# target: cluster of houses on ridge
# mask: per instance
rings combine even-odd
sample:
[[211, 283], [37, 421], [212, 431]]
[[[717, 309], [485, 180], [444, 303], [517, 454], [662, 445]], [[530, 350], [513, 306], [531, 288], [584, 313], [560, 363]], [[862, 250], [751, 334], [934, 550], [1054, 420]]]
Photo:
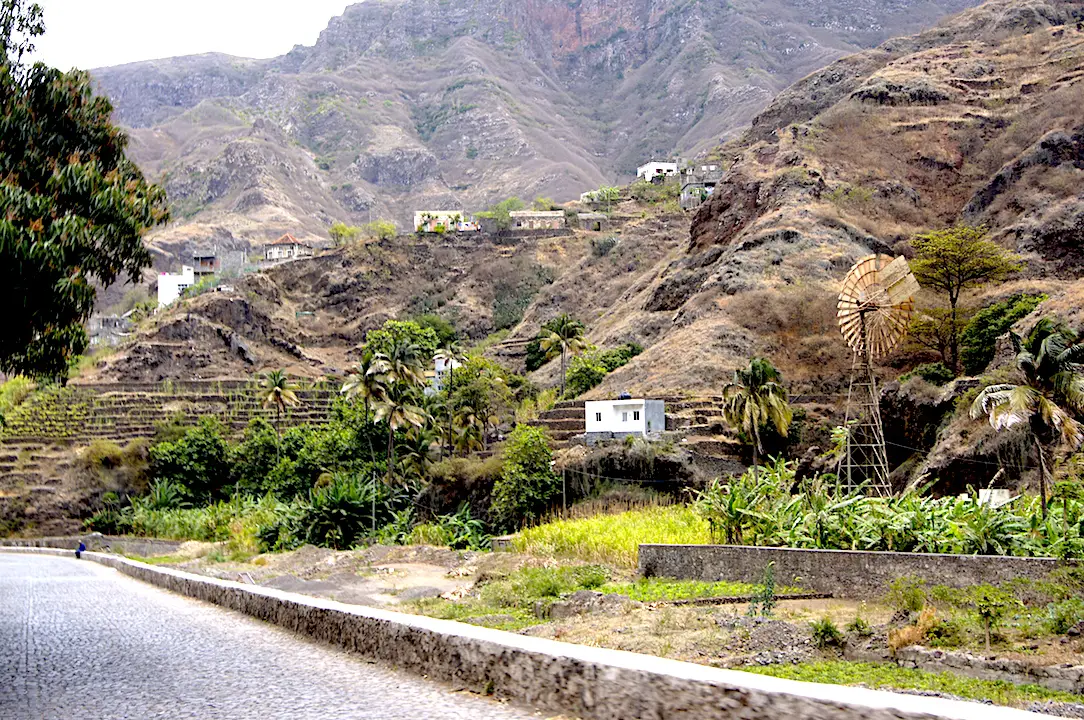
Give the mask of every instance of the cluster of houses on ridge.
[[694, 209], [707, 200], [713, 193], [723, 174], [722, 168], [715, 164], [699, 166], [677, 162], [650, 161], [637, 169], [637, 179], [657, 184], [679, 181], [681, 189], [681, 207], [686, 210]]

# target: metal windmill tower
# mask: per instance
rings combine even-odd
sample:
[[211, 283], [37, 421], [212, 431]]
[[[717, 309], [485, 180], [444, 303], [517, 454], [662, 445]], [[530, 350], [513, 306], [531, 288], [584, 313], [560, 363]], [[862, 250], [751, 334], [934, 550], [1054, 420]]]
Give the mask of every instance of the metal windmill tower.
[[873, 369], [873, 360], [887, 355], [899, 342], [906, 332], [915, 305], [913, 297], [920, 288], [904, 257], [870, 255], [861, 259], [853, 266], [844, 280], [837, 304], [837, 316], [842, 334], [854, 354], [846, 411], [847, 444], [838, 469], [839, 479], [850, 491], [863, 487], [869, 492], [884, 496], [891, 495], [886, 447], [879, 406], [879, 394]]

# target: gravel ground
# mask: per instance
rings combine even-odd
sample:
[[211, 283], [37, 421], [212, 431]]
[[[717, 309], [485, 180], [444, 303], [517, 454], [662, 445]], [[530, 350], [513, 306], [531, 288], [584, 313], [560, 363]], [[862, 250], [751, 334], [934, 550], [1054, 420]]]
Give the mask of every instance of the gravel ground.
[[92, 563], [52, 557], [0, 553], [0, 720], [134, 720], [199, 718], [207, 720], [327, 720], [506, 719], [537, 718], [538, 714], [385, 668], [236, 613], [159, 590]]

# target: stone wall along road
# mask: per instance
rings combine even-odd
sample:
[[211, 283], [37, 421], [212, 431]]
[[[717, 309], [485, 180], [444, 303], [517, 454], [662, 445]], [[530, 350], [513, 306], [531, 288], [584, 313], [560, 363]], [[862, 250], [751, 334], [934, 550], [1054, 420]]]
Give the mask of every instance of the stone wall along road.
[[[792, 681], [608, 649], [564, 643], [448, 621], [352, 605], [196, 575], [100, 553], [89, 553], [85, 558], [152, 585], [236, 611], [377, 661], [477, 692], [491, 693], [571, 718], [587, 720], [859, 720], [1020, 720], [1047, 717], [1007, 708], [839, 686]], [[15, 549], [6, 551], [67, 557], [66, 551], [47, 549]], [[353, 715], [324, 715], [320, 717], [402, 717], [393, 713], [367, 714], [363, 706]], [[459, 717], [455, 715], [425, 713], [417, 717]], [[478, 719], [510, 716], [483, 713]], [[163, 613], [163, 624], [168, 626], [171, 618]], [[213, 657], [218, 648], [204, 650]]]
[[159, 590], [95, 563], [62, 558], [0, 552], [0, 720], [185, 720], [333, 720], [446, 718], [460, 720], [537, 718], [533, 713], [480, 696], [454, 692], [453, 688], [369, 663], [363, 659], [234, 612]]
[[1048, 558], [1033, 558], [832, 550], [816, 550], [746, 546], [641, 544], [639, 548], [639, 572], [646, 577], [664, 577], [710, 581], [724, 580], [759, 583], [769, 562], [774, 564], [775, 579], [779, 584], [798, 585], [810, 591], [831, 593], [838, 597], [859, 598], [881, 597], [886, 593], [891, 582], [902, 577], [921, 578], [931, 585], [944, 585], [960, 588], [984, 584], [1000, 584], [1017, 578], [1044, 579], [1057, 569], [1079, 563]]

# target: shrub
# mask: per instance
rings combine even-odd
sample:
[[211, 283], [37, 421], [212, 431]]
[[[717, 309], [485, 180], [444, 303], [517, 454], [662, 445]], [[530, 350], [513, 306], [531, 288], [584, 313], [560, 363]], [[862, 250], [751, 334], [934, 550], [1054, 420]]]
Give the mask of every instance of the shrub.
[[829, 617], [825, 617], [819, 620], [810, 622], [810, 626], [813, 638], [814, 645], [821, 649], [825, 649], [829, 647], [843, 647], [845, 640], [842, 633]]
[[103, 439], [96, 439], [78, 455], [80, 463], [85, 469], [92, 471], [113, 469], [121, 467], [124, 462], [124, 451], [114, 442]]
[[644, 348], [640, 345], [636, 343], [627, 343], [619, 347], [606, 351], [600, 356], [600, 360], [609, 373], [627, 364], [635, 357], [643, 353]]
[[32, 394], [36, 384], [31, 380], [23, 376], [14, 376], [0, 384], [0, 426], [3, 426], [3, 418], [9, 413], [24, 402]]
[[919, 377], [934, 385], [941, 386], [955, 379], [955, 373], [941, 362], [934, 362], [920, 365], [910, 372], [903, 375], [898, 379], [903, 382], [913, 377]]
[[511, 528], [538, 520], [548, 508], [552, 500], [560, 491], [560, 484], [552, 469], [552, 454], [546, 434], [542, 429], [519, 424], [509, 436], [502, 457], [502, 473], [493, 490], [492, 511], [502, 527]]
[[440, 344], [437, 332], [430, 327], [425, 327], [414, 321], [387, 320], [379, 329], [371, 330], [366, 333], [364, 345], [367, 349], [377, 353], [389, 353], [392, 347], [398, 342], [407, 342], [416, 346], [418, 350], [418, 355], [429, 363]]
[[962, 646], [966, 640], [966, 633], [959, 619], [939, 619], [927, 630], [925, 637], [931, 647], [953, 648]]
[[607, 374], [607, 370], [600, 360], [597, 353], [588, 352], [572, 358], [566, 373], [566, 386], [565, 397], [574, 398], [586, 392], [601, 383]]
[[238, 490], [258, 495], [264, 494], [271, 489], [267, 483], [268, 477], [280, 459], [279, 441], [274, 428], [266, 419], [256, 418], [251, 421], [245, 431], [241, 441], [231, 448], [229, 461], [233, 469], [233, 480]]
[[862, 617], [857, 614], [853, 621], [846, 626], [847, 631], [861, 638], [871, 637], [874, 633], [873, 629], [869, 623]]
[[1080, 598], [1074, 597], [1060, 602], [1047, 604], [1046, 610], [1045, 627], [1051, 634], [1064, 635], [1075, 625], [1084, 620], [1084, 601]]
[[1045, 295], [1016, 294], [1003, 301], [991, 305], [977, 312], [967, 325], [961, 335], [961, 358], [965, 373], [975, 375], [982, 373], [993, 358], [997, 339], [1008, 331], [1014, 323], [1032, 312], [1046, 299]]
[[925, 638], [929, 630], [938, 623], [933, 607], [927, 607], [921, 613], [914, 624], [888, 631], [888, 645], [890, 650], [893, 654], [899, 649], [921, 643]]
[[888, 602], [894, 609], [910, 612], [919, 612], [924, 608], [926, 601], [926, 596], [923, 579], [908, 576], [896, 579], [890, 585], [888, 597]]
[[595, 257], [602, 257], [608, 254], [619, 243], [619, 239], [616, 235], [613, 235], [602, 238], [591, 238], [591, 245], [592, 255]]
[[199, 502], [223, 498], [227, 495], [230, 472], [228, 449], [222, 426], [215, 417], [203, 417], [195, 427], [188, 429], [182, 437], [174, 442], [162, 442], [150, 448], [151, 468], [155, 478], [172, 482], [184, 488], [188, 496]]
[[762, 615], [770, 618], [777, 602], [774, 565], [774, 561], [767, 564], [763, 573], [761, 582], [751, 599], [748, 610], [748, 616]]

